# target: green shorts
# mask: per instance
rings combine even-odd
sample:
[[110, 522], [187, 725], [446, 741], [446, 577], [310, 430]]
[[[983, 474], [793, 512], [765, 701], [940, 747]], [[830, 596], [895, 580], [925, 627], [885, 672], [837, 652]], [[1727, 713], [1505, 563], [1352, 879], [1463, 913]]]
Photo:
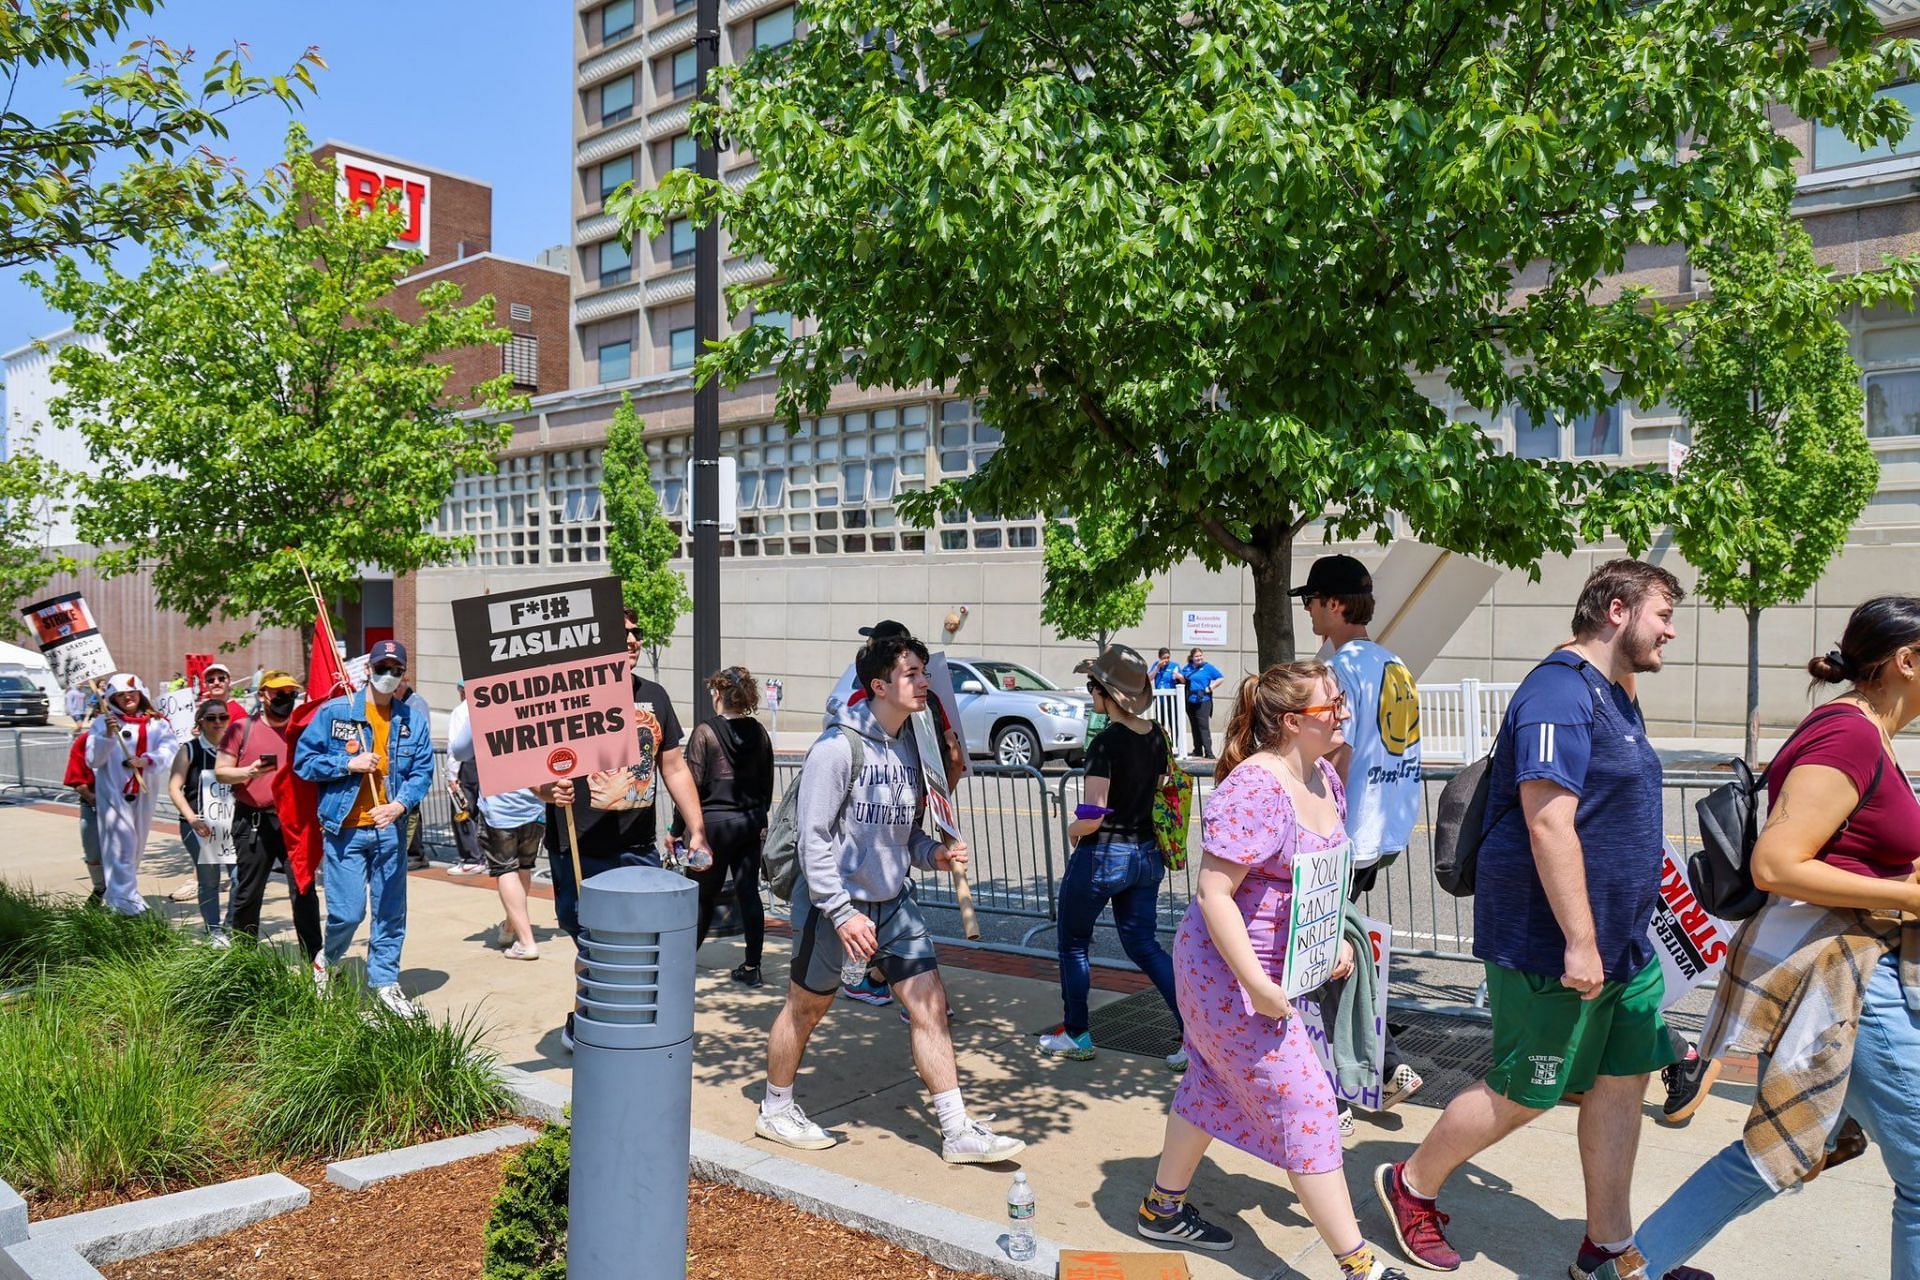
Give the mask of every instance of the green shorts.
[[1565, 1093], [1589, 1091], [1598, 1076], [1632, 1076], [1651, 1073], [1676, 1061], [1660, 1008], [1665, 990], [1657, 958], [1626, 982], [1605, 981], [1598, 996], [1588, 1001], [1553, 978], [1486, 964], [1489, 1003], [1492, 1016], [1493, 1064], [1486, 1081], [1490, 1089], [1525, 1107], [1545, 1110], [1557, 1105]]

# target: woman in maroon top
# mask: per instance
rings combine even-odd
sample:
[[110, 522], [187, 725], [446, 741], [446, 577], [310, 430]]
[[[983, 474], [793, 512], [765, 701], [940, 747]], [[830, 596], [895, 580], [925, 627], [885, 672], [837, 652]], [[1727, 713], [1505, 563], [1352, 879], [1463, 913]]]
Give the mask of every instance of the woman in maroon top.
[[[1821, 1153], [1850, 1131], [1864, 1130], [1879, 1146], [1896, 1189], [1891, 1250], [1894, 1280], [1920, 1280], [1920, 1098], [1913, 1073], [1920, 1062], [1920, 1013], [1910, 1008], [1902, 984], [1899, 914], [1919, 914], [1920, 806], [1893, 749], [1893, 737], [1920, 714], [1920, 598], [1891, 596], [1871, 599], [1853, 612], [1837, 649], [1808, 663], [1815, 684], [1848, 684], [1845, 693], [1810, 712], [1769, 767], [1769, 817], [1752, 853], [1754, 882], [1773, 898], [1740, 928], [1707, 1021], [1713, 1047], [1762, 1053], [1761, 1095], [1743, 1138], [1732, 1142], [1689, 1178], [1636, 1232], [1637, 1252], [1592, 1274], [1602, 1280], [1705, 1275], [1682, 1264], [1729, 1223], [1796, 1181], [1804, 1182], [1834, 1161]], [[1808, 1259], [1813, 1273], [1824, 1273], [1840, 1259]], [[1776, 1079], [1803, 1092], [1776, 1091]], [[1833, 1053], [1852, 1040], [1848, 1058]]]

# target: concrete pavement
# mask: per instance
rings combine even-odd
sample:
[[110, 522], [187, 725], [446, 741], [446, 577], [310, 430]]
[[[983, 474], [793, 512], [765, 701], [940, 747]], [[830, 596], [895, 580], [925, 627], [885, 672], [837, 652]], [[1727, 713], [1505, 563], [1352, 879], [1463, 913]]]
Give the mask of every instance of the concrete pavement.
[[[1050, 982], [956, 966], [946, 968], [962, 1077], [970, 1108], [1031, 1144], [1021, 1163], [1038, 1193], [1037, 1231], [1070, 1247], [1149, 1247], [1132, 1234], [1133, 1209], [1152, 1172], [1174, 1078], [1159, 1060], [1110, 1052], [1087, 1064], [1037, 1058], [1030, 1034], [1059, 1020], [1058, 989]], [[780, 1154], [991, 1220], [1000, 1219], [1011, 1170], [946, 1166], [897, 1012], [841, 1001], [816, 1034], [797, 1092], [810, 1114], [843, 1140], [831, 1151]], [[570, 1000], [571, 945], [556, 929], [550, 901], [534, 902], [540, 960], [514, 963], [486, 945], [501, 915], [489, 881], [453, 881], [435, 873], [410, 878], [410, 925], [401, 984], [438, 1015], [476, 1017], [503, 1061], [564, 1082], [571, 1074], [557, 1032]], [[1575, 1111], [1562, 1107], [1469, 1165], [1443, 1195], [1467, 1280], [1562, 1277], [1583, 1229]], [[1750, 1216], [1694, 1261], [1725, 1280], [1808, 1274], [1874, 1276], [1888, 1273], [1892, 1184], [1873, 1153]], [[784, 938], [771, 938], [766, 967], [773, 984], [752, 992], [730, 984], [725, 972], [741, 959], [739, 939], [710, 942], [700, 956], [694, 1123], [723, 1137], [750, 1143], [767, 1030], [777, 1010], [788, 950]], [[1275, 1169], [1217, 1143], [1194, 1185], [1195, 1202], [1235, 1229], [1241, 1243], [1225, 1255], [1190, 1255], [1195, 1276], [1334, 1280], [1338, 1271]], [[1636, 1180], [1637, 1210], [1643, 1214], [1740, 1128], [1747, 1089], [1723, 1084], [1688, 1129], [1645, 1126]], [[86, 891], [72, 812], [13, 805], [0, 812], [0, 877], [51, 891]], [[1349, 1147], [1349, 1177], [1368, 1236], [1380, 1243], [1389, 1235], [1369, 1189], [1373, 1165], [1406, 1154], [1440, 1113], [1410, 1104], [1383, 1118], [1364, 1117]], [[191, 868], [178, 842], [155, 835], [142, 876], [142, 890], [172, 915], [192, 920]], [[264, 922], [272, 940], [293, 944], [283, 888], [270, 885]], [[186, 902], [165, 901], [178, 888]]]

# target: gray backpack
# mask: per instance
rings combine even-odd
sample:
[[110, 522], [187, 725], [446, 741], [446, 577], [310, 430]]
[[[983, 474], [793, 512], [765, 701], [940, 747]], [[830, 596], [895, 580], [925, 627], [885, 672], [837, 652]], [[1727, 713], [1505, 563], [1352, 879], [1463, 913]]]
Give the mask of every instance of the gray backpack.
[[[775, 897], [782, 901], [790, 901], [802, 873], [798, 847], [798, 807], [799, 779], [797, 775], [781, 797], [770, 816], [761, 856], [762, 878]], [[850, 777], [847, 796], [841, 801], [843, 814], [864, 765], [864, 748], [858, 734], [846, 733], [836, 726], [826, 732], [839, 732], [848, 744], [851, 761]]]

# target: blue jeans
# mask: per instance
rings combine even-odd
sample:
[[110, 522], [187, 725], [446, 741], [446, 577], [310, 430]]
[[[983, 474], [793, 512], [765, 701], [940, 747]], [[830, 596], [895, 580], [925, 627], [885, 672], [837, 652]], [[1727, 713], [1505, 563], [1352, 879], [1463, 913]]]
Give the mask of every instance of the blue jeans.
[[[1845, 1113], [1857, 1120], [1879, 1150], [1895, 1185], [1891, 1280], [1920, 1280], [1920, 1102], [1920, 1017], [1908, 1011], [1900, 989], [1897, 951], [1878, 964], [1867, 989], [1845, 1100]], [[1758, 1173], [1740, 1141], [1734, 1141], [1698, 1170], [1644, 1223], [1634, 1238], [1649, 1262], [1648, 1276], [1663, 1276], [1707, 1245], [1726, 1225], [1777, 1194]]]
[[362, 919], [367, 916], [370, 890], [372, 917], [369, 929], [367, 976], [370, 987], [396, 984], [406, 924], [406, 833], [413, 814], [387, 827], [354, 827], [324, 834], [323, 888], [326, 912], [324, 954], [328, 967], [339, 966]]
[[1171, 958], [1155, 936], [1157, 893], [1166, 869], [1155, 842], [1102, 841], [1097, 835], [1082, 841], [1071, 854], [1059, 890], [1057, 934], [1065, 1029], [1074, 1035], [1087, 1031], [1089, 1024], [1088, 997], [1090, 986], [1089, 946], [1102, 908], [1111, 904], [1115, 927], [1126, 955], [1154, 984], [1179, 1024]]
[[[208, 932], [231, 931], [235, 904], [236, 869], [234, 865], [200, 864], [199, 859], [201, 841], [196, 831], [183, 818], [179, 824], [182, 841], [196, 868], [199, 908], [203, 923]], [[227, 905], [223, 914], [220, 907], [220, 891], [223, 880], [227, 889]]]

